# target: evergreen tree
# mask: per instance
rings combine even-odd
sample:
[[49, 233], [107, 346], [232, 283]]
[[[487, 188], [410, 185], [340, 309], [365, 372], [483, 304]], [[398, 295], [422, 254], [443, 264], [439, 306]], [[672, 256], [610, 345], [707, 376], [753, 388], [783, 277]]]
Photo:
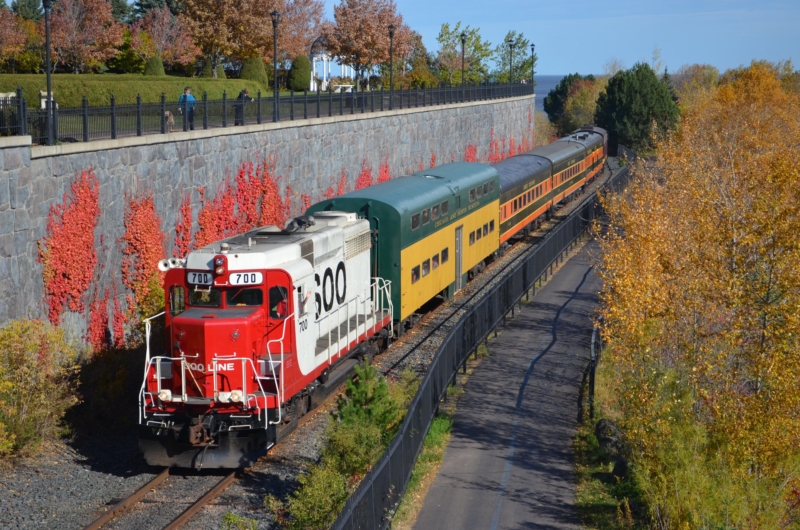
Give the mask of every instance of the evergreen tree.
[[158, 8], [167, 5], [173, 15], [177, 16], [181, 11], [179, 0], [134, 0], [133, 9], [136, 18], [140, 18], [153, 8]]
[[672, 81], [672, 78], [668, 71], [667, 67], [665, 67], [664, 72], [661, 78], [661, 82], [667, 87], [670, 93], [672, 99], [676, 104], [678, 101], [678, 97], [676, 93], [674, 85]]
[[263, 59], [260, 57], [254, 57], [243, 60], [240, 76], [241, 79], [256, 81], [265, 87], [269, 87], [269, 82]]
[[385, 378], [379, 377], [376, 369], [367, 363], [363, 367], [355, 366], [356, 377], [347, 382], [345, 388], [345, 395], [339, 397], [337, 418], [344, 424], [354, 423], [377, 426], [387, 439], [391, 439], [394, 431], [395, 424], [399, 416], [399, 405], [390, 397], [389, 388]]
[[616, 151], [619, 142], [637, 151], [648, 151], [655, 148], [655, 137], [662, 137], [676, 127], [680, 112], [678, 107], [673, 100], [668, 87], [660, 81], [650, 66], [645, 63], [638, 63], [629, 70], [619, 72], [610, 79], [605, 92], [599, 96], [595, 116], [596, 125], [609, 131], [609, 145], [612, 152]]
[[16, 14], [24, 19], [36, 22], [43, 18], [44, 13], [41, 0], [12, 0], [11, 5], [11, 10]]
[[160, 56], [157, 55], [150, 58], [147, 62], [144, 71], [144, 75], [149, 76], [166, 76], [165, 72], [162, 60], [161, 60]]
[[116, 21], [124, 24], [130, 21], [133, 13], [133, 9], [131, 5], [128, 4], [127, 0], [110, 0], [111, 5], [112, 9], [112, 16]]
[[311, 65], [307, 56], [301, 54], [295, 57], [288, 75], [288, 86], [290, 90], [301, 91], [309, 88], [311, 76]]
[[560, 121], [564, 112], [570, 90], [573, 84], [579, 81], [584, 80], [595, 81], [594, 76], [590, 74], [586, 76], [576, 73], [568, 75], [561, 79], [557, 86], [551, 90], [544, 100], [543, 105], [545, 111], [548, 115], [549, 120], [554, 124], [558, 124]]

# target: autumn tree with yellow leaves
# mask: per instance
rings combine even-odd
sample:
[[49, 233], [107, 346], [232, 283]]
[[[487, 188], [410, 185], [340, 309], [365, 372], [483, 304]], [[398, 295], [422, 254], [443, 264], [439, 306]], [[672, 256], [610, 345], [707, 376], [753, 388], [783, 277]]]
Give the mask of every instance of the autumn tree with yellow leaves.
[[752, 63], [685, 112], [679, 131], [662, 143], [653, 162], [638, 170], [635, 182], [624, 195], [609, 201], [610, 225], [602, 240], [602, 257], [604, 335], [609, 343], [601, 374], [607, 397], [606, 412], [620, 422], [626, 433], [634, 475], [644, 491], [655, 526], [659, 528], [797, 528], [800, 523], [800, 171], [800, 97], [782, 85], [778, 70], [762, 63]]

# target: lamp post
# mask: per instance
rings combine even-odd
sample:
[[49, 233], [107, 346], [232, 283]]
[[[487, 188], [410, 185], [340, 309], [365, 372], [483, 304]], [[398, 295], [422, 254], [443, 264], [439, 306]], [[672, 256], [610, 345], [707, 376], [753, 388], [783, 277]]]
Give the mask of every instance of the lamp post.
[[531, 43], [531, 58], [532, 62], [531, 69], [531, 82], [532, 90], [535, 94], [534, 81], [534, 75], [535, 71], [534, 67], [535, 55], [535, 44]]
[[390, 95], [389, 110], [393, 110], [393, 106], [394, 102], [393, 97], [394, 92], [393, 85], [393, 40], [396, 27], [391, 23], [388, 27], [390, 42]]
[[514, 41], [510, 39], [506, 42], [509, 47], [509, 84], [513, 83], [512, 77], [513, 59], [513, 55]]
[[462, 103], [465, 99], [465, 46], [467, 35], [465, 32], [462, 32], [460, 36], [461, 40], [461, 59], [462, 89]]
[[277, 30], [281, 17], [281, 13], [275, 10], [270, 13], [273, 27], [273, 63], [274, 69], [273, 98], [274, 102], [273, 121], [276, 122], [280, 121], [279, 108], [279, 92], [278, 87], [277, 64], [278, 34]]
[[52, 0], [43, 0], [43, 4], [45, 21], [46, 45], [46, 71], [47, 99], [45, 105], [46, 113], [47, 145], [54, 145], [53, 130], [53, 119], [52, 96], [51, 78], [50, 37], [50, 19], [49, 15], [52, 7]]

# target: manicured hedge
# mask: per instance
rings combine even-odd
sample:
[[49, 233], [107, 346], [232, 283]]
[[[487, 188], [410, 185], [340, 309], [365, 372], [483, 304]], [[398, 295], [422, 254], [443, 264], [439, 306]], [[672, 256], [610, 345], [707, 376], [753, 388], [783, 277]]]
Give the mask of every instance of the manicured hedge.
[[[169, 102], [176, 102], [186, 86], [191, 86], [195, 97], [201, 99], [204, 91], [208, 92], [209, 99], [221, 99], [224, 89], [230, 99], [234, 98], [246, 86], [254, 97], [260, 89], [265, 97], [272, 95], [271, 90], [254, 80], [236, 79], [191, 78], [166, 76], [145, 76], [133, 74], [54, 74], [52, 78], [53, 93], [60, 108], [80, 107], [83, 94], [87, 96], [90, 105], [109, 105], [112, 93], [115, 97], [117, 104], [135, 103], [137, 93], [141, 94], [143, 102], [159, 102], [163, 91]], [[25, 98], [30, 106], [39, 108], [38, 91], [46, 89], [46, 79], [44, 75], [30, 74], [0, 74], [0, 92], [10, 92], [15, 90], [18, 84], [22, 86]]]

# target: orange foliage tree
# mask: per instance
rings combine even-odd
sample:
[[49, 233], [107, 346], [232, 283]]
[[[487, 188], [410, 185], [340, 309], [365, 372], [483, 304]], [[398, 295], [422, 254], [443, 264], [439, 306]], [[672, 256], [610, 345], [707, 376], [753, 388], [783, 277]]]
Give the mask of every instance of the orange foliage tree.
[[20, 52], [24, 49], [26, 39], [26, 35], [13, 12], [3, 5], [0, 9], [0, 62]]
[[179, 19], [172, 14], [167, 4], [151, 9], [141, 18], [134, 22], [131, 26], [131, 45], [140, 57], [146, 60], [158, 55], [166, 66], [175, 64], [188, 65], [202, 52], [194, 43]]
[[626, 195], [609, 202], [610, 226], [602, 240], [602, 261], [604, 334], [610, 344], [605, 362], [607, 391], [625, 429], [637, 473], [658, 528], [785, 528], [797, 523], [800, 513], [800, 309], [800, 167], [800, 98], [783, 90], [775, 71], [756, 62], [688, 111], [678, 134], [666, 141]]
[[[54, 3], [51, 25], [51, 33], [54, 52], [59, 62], [77, 73], [96, 66], [118, 54], [117, 47], [123, 44], [123, 27], [113, 19], [111, 4], [106, 0], [60, 0]], [[39, 25], [45, 24], [42, 19]]]

